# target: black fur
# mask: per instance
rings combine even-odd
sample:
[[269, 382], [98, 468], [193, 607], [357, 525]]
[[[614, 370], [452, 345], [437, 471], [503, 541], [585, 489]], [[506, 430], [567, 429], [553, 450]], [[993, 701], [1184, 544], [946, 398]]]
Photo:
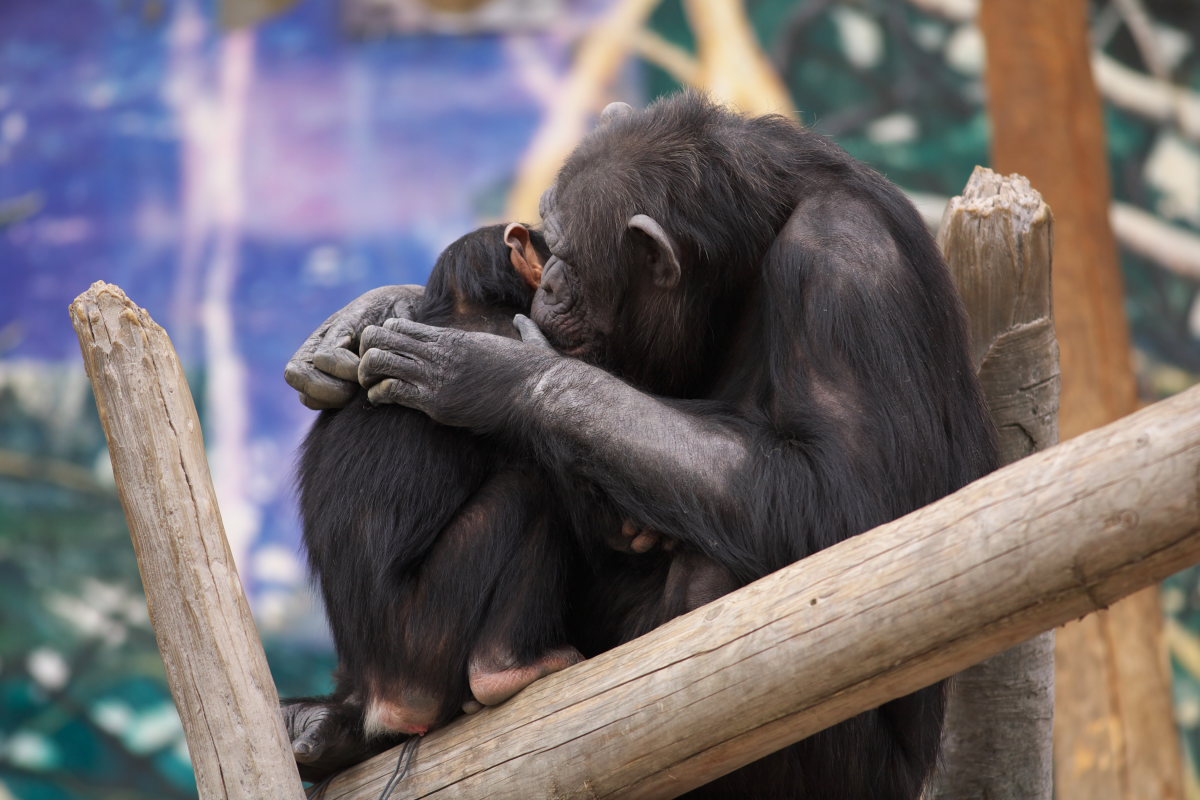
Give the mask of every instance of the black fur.
[[[994, 434], [968, 354], [964, 312], [941, 255], [914, 208], [895, 186], [826, 139], [779, 117], [747, 118], [718, 107], [696, 94], [671, 97], [595, 130], [573, 153], [543, 205], [552, 257], [543, 279], [543, 288], [557, 262], [555, 307], [547, 308], [540, 293], [532, 313], [553, 342], [578, 345], [581, 319], [612, 311], [605, 333], [585, 355], [642, 389], [671, 399], [663, 402], [744, 443], [749, 456], [718, 494], [686, 491], [686, 477], [620, 473], [526, 420], [510, 418], [493, 426], [536, 448], [550, 473], [575, 475], [574, 496], [593, 490], [623, 518], [634, 519], [681, 542], [675, 553], [700, 552], [744, 583], [936, 500], [996, 468]], [[697, 796], [916, 800], [937, 756], [944, 702], [940, 684], [865, 713], [697, 791]], [[653, 561], [614, 554], [599, 574], [593, 631], [608, 639], [588, 644], [588, 651], [613, 646], [663, 621], [662, 591], [672, 553]], [[645, 288], [647, 239], [626, 225], [632, 214], [649, 214], [676, 241], [683, 269], [680, 285], [669, 294]], [[621, 448], [613, 432], [596, 447]]]
[[[442, 337], [416, 344], [396, 336], [391, 352], [427, 354], [405, 360], [412, 403], [463, 428], [496, 436], [533, 458], [571, 500], [572, 526], [592, 553], [592, 582], [570, 590], [570, 640], [589, 655], [628, 640], [716, 593], [741, 584], [929, 503], [996, 467], [994, 433], [968, 356], [964, 313], [940, 254], [915, 210], [896, 187], [827, 140], [780, 117], [747, 118], [687, 93], [606, 123], [576, 148], [543, 203], [550, 259], [530, 313], [552, 343], [624, 380], [534, 347], [503, 349], [485, 337]], [[695, 796], [867, 800], [916, 800], [936, 758], [944, 703], [942, 686], [933, 686], [842, 723], [697, 791]], [[668, 536], [675, 548], [637, 556], [606, 548], [625, 519]], [[682, 274], [677, 285], [652, 279], [663, 260], [653, 237], [628, 225], [634, 214], [651, 216], [674, 242]], [[354, 595], [361, 574], [377, 574], [379, 558], [364, 553], [362, 565], [345, 564], [326, 593]], [[364, 475], [358, 508], [392, 495], [390, 482]]]
[[[468, 659], [481, 648], [504, 647], [521, 664], [566, 641], [564, 590], [571, 559], [559, 500], [535, 464], [466, 431], [438, 425], [422, 413], [398, 406], [371, 406], [363, 389], [346, 409], [322, 412], [303, 444], [297, 478], [304, 539], [312, 574], [320, 588], [340, 661], [336, 699], [356, 710], [338, 709], [341, 717], [358, 714], [357, 725], [341, 726], [361, 736], [361, 712], [372, 697], [397, 698], [412, 691], [438, 700], [437, 725], [455, 715], [470, 696], [467, 680]], [[511, 328], [512, 315], [527, 312], [533, 291], [513, 270], [503, 238], [504, 226], [492, 226], [470, 233], [449, 246], [438, 259], [414, 319], [438, 326]]]

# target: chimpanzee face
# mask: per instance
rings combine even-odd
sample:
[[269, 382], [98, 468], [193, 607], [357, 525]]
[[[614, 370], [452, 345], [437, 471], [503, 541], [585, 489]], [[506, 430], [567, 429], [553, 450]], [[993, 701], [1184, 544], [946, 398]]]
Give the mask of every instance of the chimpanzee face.
[[551, 255], [543, 268], [540, 286], [533, 300], [531, 317], [557, 349], [570, 356], [582, 358], [596, 363], [600, 361], [615, 320], [615, 305], [602, 293], [595, 290], [596, 276], [586, 269], [592, 260], [592, 254], [578, 251], [578, 243], [570, 241], [567, 225], [556, 204], [555, 191], [552, 187], [543, 196], [541, 203], [545, 241]]
[[656, 377], [676, 374], [681, 365], [683, 298], [680, 261], [673, 240], [653, 218], [636, 212], [637, 201], [622, 204], [611, 199], [628, 193], [595, 191], [598, 183], [594, 175], [576, 173], [571, 180], [544, 193], [541, 205], [545, 239], [550, 252], [531, 311], [532, 318], [560, 351], [609, 369], [646, 387], [657, 387]]

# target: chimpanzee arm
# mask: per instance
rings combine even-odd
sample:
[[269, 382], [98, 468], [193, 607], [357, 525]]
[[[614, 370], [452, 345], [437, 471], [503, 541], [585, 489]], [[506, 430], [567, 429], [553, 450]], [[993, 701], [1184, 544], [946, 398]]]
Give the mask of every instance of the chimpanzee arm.
[[358, 364], [357, 343], [359, 332], [371, 324], [380, 324], [390, 317], [409, 316], [410, 309], [423, 295], [424, 287], [413, 285], [384, 286], [367, 292], [327, 319], [292, 357], [285, 370], [285, 381], [301, 394], [301, 401], [311, 409], [339, 408], [347, 404], [358, 390], [357, 373]]
[[601, 369], [552, 351], [530, 319], [517, 317], [524, 341], [422, 325], [406, 320], [389, 320], [387, 328], [370, 327], [361, 334], [362, 358], [359, 375], [373, 402], [402, 404], [422, 410], [440, 423], [519, 438], [549, 469], [562, 469], [600, 484], [626, 514], [674, 538], [693, 544], [745, 577], [770, 570], [753, 548], [743, 547], [739, 530], [752, 523], [754, 501], [738, 488], [753, 471], [753, 430], [734, 416], [710, 412], [712, 403], [665, 400], [642, 392]]

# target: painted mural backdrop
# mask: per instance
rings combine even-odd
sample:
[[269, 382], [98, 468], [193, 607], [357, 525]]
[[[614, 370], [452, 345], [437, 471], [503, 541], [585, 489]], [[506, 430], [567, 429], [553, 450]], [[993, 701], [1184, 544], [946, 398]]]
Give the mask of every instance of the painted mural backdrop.
[[[167, 691], [100, 429], [66, 308], [95, 279], [118, 283], [169, 331], [186, 365], [201, 414], [226, 525], [282, 694], [323, 691], [332, 662], [322, 616], [305, 583], [291, 486], [293, 451], [312, 418], [281, 379], [288, 355], [325, 316], [366, 289], [389, 283], [423, 282], [439, 248], [481, 222], [502, 219], [519, 166], [564, 91], [575, 49], [614, 4], [609, 0], [499, 0], [476, 4], [471, 24], [447, 25], [418, 0], [303, 0], [259, 25], [225, 30], [215, 0], [0, 0], [0, 798], [184, 798], [195, 795], [181, 729]], [[909, 189], [932, 217], [987, 154], [981, 43], [965, 2], [748, 1], [755, 34], [808, 122]], [[1140, 376], [1147, 398], [1179, 390], [1200, 373], [1200, 236], [1200, 61], [1194, 5], [1146, 1], [1163, 45], [1152, 74], [1114, 5], [1096, 3], [1093, 34], [1112, 69], [1183, 88], [1180, 114], [1156, 114], [1118, 80], [1105, 87], [1117, 200], [1146, 213], [1141, 230], [1180, 236], [1182, 256], [1165, 259], [1126, 236], [1125, 264]], [[694, 44], [680, 2], [667, 0], [651, 18], [652, 43], [621, 70], [603, 98], [642, 102], [679, 84], [662, 52]], [[1200, 605], [1194, 577], [1180, 576], [1165, 595], [1185, 645]], [[1190, 746], [1200, 725], [1200, 688], [1183, 660], [1177, 664], [1180, 720]]]

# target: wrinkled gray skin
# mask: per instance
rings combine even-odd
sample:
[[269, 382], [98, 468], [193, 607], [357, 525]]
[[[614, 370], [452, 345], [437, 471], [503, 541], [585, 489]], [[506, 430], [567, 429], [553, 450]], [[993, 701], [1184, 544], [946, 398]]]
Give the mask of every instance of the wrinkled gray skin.
[[423, 295], [424, 287], [415, 285], [396, 285], [377, 288], [362, 295], [327, 319], [292, 357], [285, 370], [285, 381], [299, 393], [303, 404], [314, 410], [344, 407], [360, 388], [358, 381], [358, 347], [359, 333], [369, 326], [381, 324], [390, 318], [411, 316], [412, 309]]
[[[389, 319], [384, 326], [371, 326], [361, 333], [358, 377], [373, 403], [394, 403], [421, 410], [439, 423], [484, 432], [515, 426], [530, 440], [545, 437], [572, 452], [586, 454], [584, 475], [659, 487], [668, 496], [679, 493], [682, 478], [696, 494], [715, 499], [727, 494], [726, 476], [736, 471], [746, 458], [746, 444], [736, 436], [640, 391], [602, 369], [555, 352], [532, 320], [520, 315], [514, 321], [522, 339], [433, 327], [403, 319]], [[455, 401], [472, 395], [476, 375], [508, 376], [507, 386], [491, 384], [504, 393], [470, 405]]]

